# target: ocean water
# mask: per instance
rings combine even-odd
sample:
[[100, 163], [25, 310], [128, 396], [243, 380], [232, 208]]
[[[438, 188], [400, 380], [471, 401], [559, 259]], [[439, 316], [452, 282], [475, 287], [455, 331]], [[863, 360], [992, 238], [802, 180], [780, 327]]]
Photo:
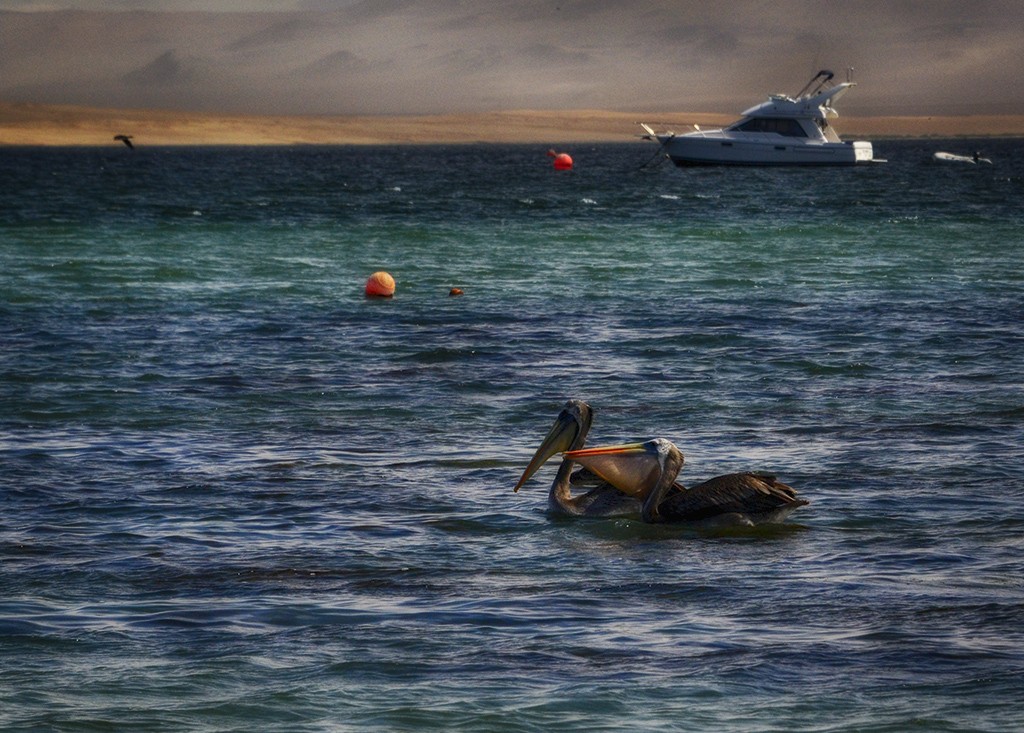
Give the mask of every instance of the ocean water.
[[[852, 169], [680, 169], [648, 162], [653, 145], [573, 145], [574, 171], [553, 172], [544, 146], [0, 149], [0, 729], [7, 731], [1020, 731], [1024, 725], [1024, 156], [1022, 140], [876, 142], [883, 165]], [[625, 520], [568, 520], [545, 513], [554, 461], [516, 495], [511, 489], [566, 398], [586, 398], [597, 411], [590, 445], [667, 436], [685, 452], [684, 483], [738, 470], [769, 470], [810, 500], [784, 527], [714, 534]], [[935, 149], [970, 152], [980, 147], [993, 166], [941, 166], [928, 160]], [[364, 300], [365, 278], [384, 268], [399, 284], [393, 300]]]

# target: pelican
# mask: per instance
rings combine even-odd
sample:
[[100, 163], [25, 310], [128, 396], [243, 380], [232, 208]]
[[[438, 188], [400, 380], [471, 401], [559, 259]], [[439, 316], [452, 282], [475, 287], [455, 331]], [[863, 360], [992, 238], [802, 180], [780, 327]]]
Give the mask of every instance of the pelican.
[[133, 149], [134, 147], [133, 143], [131, 142], [132, 136], [128, 135], [120, 134], [114, 136], [114, 140], [123, 142], [129, 149]]
[[688, 489], [669, 494], [684, 463], [684, 456], [672, 442], [662, 437], [641, 443], [569, 450], [563, 453], [563, 459], [578, 463], [621, 491], [642, 502], [641, 517], [647, 523], [687, 523], [703, 526], [750, 526], [783, 522], [790, 513], [809, 502], [798, 498], [794, 489], [770, 476], [752, 473], [738, 473], [718, 476]]
[[[564, 455], [549, 492], [548, 506], [551, 513], [585, 517], [600, 517], [639, 516], [642, 502], [636, 497], [599, 478], [589, 471], [582, 469], [573, 473], [574, 461], [564, 456], [566, 452], [582, 448], [593, 422], [593, 412], [590, 406], [582, 400], [570, 399], [566, 403], [556, 420], [529, 463], [514, 489], [516, 493], [548, 459], [560, 452]], [[572, 496], [572, 487], [591, 487], [584, 493]]]

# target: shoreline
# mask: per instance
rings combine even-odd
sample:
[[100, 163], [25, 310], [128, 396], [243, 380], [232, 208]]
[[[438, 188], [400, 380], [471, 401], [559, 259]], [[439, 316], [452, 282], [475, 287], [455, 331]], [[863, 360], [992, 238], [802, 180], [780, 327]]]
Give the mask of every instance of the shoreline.
[[[721, 126], [734, 121], [736, 115], [681, 112], [668, 113], [620, 112], [600, 110], [518, 110], [456, 114], [392, 116], [260, 116], [144, 109], [107, 109], [62, 105], [0, 102], [0, 146], [101, 146], [117, 144], [112, 137], [117, 134], [132, 135], [137, 144], [161, 146], [239, 145], [243, 146], [443, 144], [476, 143], [569, 144], [641, 141], [638, 122], [646, 122], [657, 128], [687, 131], [690, 125]], [[836, 126], [844, 140], [994, 138], [1024, 137], [1024, 115], [981, 115], [956, 117], [916, 116], [840, 117]]]

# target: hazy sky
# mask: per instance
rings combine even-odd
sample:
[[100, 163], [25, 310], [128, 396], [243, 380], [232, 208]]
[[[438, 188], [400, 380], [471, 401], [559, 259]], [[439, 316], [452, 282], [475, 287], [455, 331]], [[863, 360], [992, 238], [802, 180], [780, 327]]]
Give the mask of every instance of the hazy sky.
[[832, 68], [841, 79], [851, 66], [859, 86], [839, 103], [841, 114], [1024, 114], [1024, 5], [1020, 0], [498, 0], [0, 0], [0, 100], [272, 114], [374, 114], [580, 108], [737, 113], [773, 92], [795, 93], [818, 68]]

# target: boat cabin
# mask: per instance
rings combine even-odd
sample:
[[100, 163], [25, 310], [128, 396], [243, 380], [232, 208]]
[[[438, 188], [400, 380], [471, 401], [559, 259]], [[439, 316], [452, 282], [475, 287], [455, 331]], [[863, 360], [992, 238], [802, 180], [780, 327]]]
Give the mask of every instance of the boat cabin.
[[789, 117], [746, 117], [726, 128], [727, 132], [758, 133], [774, 133], [785, 137], [798, 138], [823, 138], [829, 142], [841, 142], [840, 138], [824, 117], [817, 117], [813, 120], [816, 130], [808, 128], [812, 121], [806, 118], [800, 119]]

